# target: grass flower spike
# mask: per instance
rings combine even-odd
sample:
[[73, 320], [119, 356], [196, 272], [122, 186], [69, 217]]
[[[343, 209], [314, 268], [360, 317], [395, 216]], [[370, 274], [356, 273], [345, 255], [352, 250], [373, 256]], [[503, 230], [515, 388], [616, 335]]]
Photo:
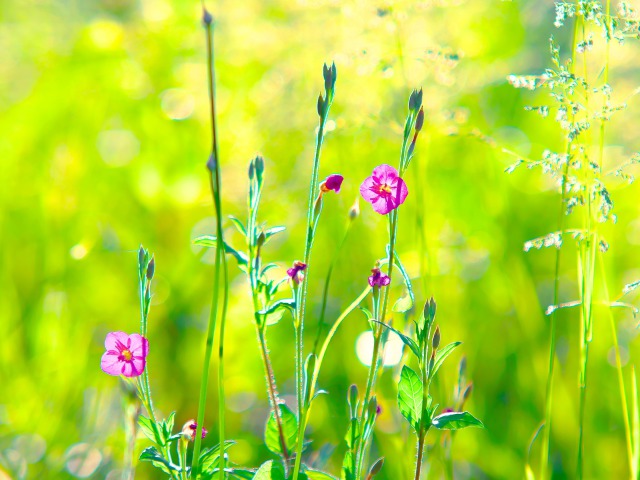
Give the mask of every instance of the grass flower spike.
[[140, 335], [136, 333], [129, 335], [123, 332], [111, 332], [107, 334], [105, 341], [105, 347], [107, 351], [103, 355], [101, 361], [101, 367], [104, 372], [110, 375], [123, 375], [126, 377], [138, 377], [143, 373], [146, 363], [146, 358], [148, 354], [148, 340]]
[[383, 164], [374, 169], [372, 175], [363, 182], [360, 188], [360, 193], [367, 202], [371, 203], [375, 211], [381, 215], [385, 215], [399, 207], [405, 200], [408, 194], [408, 190], [406, 184], [403, 179], [399, 177], [396, 169], [389, 165]]

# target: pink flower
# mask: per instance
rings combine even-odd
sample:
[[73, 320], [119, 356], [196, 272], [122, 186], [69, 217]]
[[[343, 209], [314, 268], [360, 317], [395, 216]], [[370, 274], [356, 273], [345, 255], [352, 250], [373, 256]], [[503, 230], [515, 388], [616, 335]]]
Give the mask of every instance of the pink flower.
[[338, 174], [332, 174], [327, 177], [327, 179], [320, 184], [320, 189], [322, 193], [326, 193], [333, 190], [336, 194], [340, 192], [341, 185], [343, 181], [343, 176]]
[[378, 213], [384, 215], [395, 209], [404, 202], [408, 194], [408, 190], [405, 182], [398, 176], [398, 172], [391, 166], [384, 164], [375, 168], [371, 176], [364, 180], [360, 188], [360, 192], [364, 199], [373, 205], [374, 210]]
[[143, 373], [146, 363], [146, 358], [148, 354], [148, 340], [140, 335], [136, 334], [127, 335], [126, 333], [118, 331], [108, 333], [105, 340], [105, 347], [107, 351], [103, 355], [101, 361], [101, 367], [104, 372], [111, 375], [123, 375], [126, 377], [137, 377]]
[[368, 277], [369, 286], [373, 287], [377, 286], [378, 287], [385, 286], [389, 285], [390, 281], [390, 277], [382, 273], [380, 269], [376, 267], [372, 269], [372, 275]]
[[288, 275], [295, 284], [300, 283], [304, 278], [303, 271], [308, 267], [305, 263], [296, 260], [293, 264], [293, 267], [287, 270]]
[[[185, 423], [181, 432], [188, 437], [188, 439], [194, 442], [197, 431], [198, 426], [195, 420], [193, 419]], [[201, 438], [204, 439], [208, 432], [203, 426], [202, 431]]]

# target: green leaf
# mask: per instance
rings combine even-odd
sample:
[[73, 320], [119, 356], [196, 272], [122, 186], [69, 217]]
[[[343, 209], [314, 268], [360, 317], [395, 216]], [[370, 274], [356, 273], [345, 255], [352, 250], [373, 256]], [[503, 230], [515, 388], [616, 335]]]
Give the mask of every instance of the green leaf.
[[444, 413], [432, 419], [432, 425], [436, 428], [443, 430], [456, 430], [473, 426], [481, 428], [485, 428], [482, 422], [466, 411], [464, 412], [452, 412]]
[[140, 425], [141, 429], [145, 436], [158, 445], [163, 445], [162, 439], [159, 436], [152, 420], [148, 418], [141, 414], [138, 419], [138, 424]]
[[164, 446], [168, 443], [170, 438], [171, 438], [175, 420], [175, 416], [176, 412], [172, 412], [167, 419], [164, 419], [161, 423], [161, 429], [164, 436], [163, 443]]
[[286, 228], [285, 226], [276, 226], [268, 229], [263, 232], [265, 236], [265, 245], [269, 240], [270, 238], [279, 233], [287, 229]]
[[[237, 261], [239, 265], [243, 266], [248, 264], [248, 256], [244, 252], [236, 250], [225, 242], [224, 245], [224, 249], [226, 253], [232, 255]], [[217, 247], [217, 240], [216, 236], [212, 235], [203, 235], [198, 237], [194, 240], [194, 244], [206, 247], [213, 248]]]
[[164, 472], [170, 475], [173, 472], [179, 472], [179, 469], [162, 456], [155, 447], [149, 447], [141, 452], [139, 459], [142, 461], [148, 461], [152, 463], [155, 467], [160, 469]]
[[249, 480], [253, 479], [256, 472], [253, 470], [246, 469], [240, 468], [231, 468], [230, 471], [231, 478], [235, 478], [243, 480]]
[[416, 433], [419, 431], [422, 416], [423, 396], [423, 384], [418, 374], [409, 367], [405, 365], [402, 370], [400, 380], [398, 386], [398, 404], [400, 411], [403, 416], [411, 425]]
[[229, 215], [229, 218], [238, 231], [240, 233], [244, 236], [246, 237], [247, 235], [246, 229], [243, 223], [237, 218], [235, 216]]
[[398, 335], [404, 344], [409, 347], [413, 354], [419, 359], [421, 358], [420, 350], [418, 344], [414, 340], [392, 327], [382, 322], [376, 320], [372, 320], [373, 322], [378, 323], [384, 326], [391, 331]]
[[253, 480], [285, 480], [284, 470], [281, 463], [270, 460], [261, 465], [253, 477]]
[[265, 309], [264, 309], [257, 313], [264, 315], [268, 315], [273, 313], [280, 309], [285, 308], [289, 310], [293, 315], [295, 312], [295, 300], [290, 298], [288, 299], [284, 299], [276, 301]]
[[[218, 468], [219, 461], [220, 455], [220, 446], [219, 444], [211, 448], [208, 448], [202, 451], [200, 455], [200, 459], [201, 471], [203, 474], [212, 473], [213, 470]], [[231, 440], [227, 440], [224, 444], [224, 451], [225, 453], [229, 448], [237, 442]]]
[[[298, 425], [297, 419], [295, 415], [285, 404], [281, 404], [279, 407], [286, 449], [289, 452], [293, 451], [296, 445]], [[265, 442], [268, 449], [274, 453], [283, 455], [282, 449], [278, 427], [274, 413], [272, 411], [267, 422], [265, 432]]]
[[334, 476], [322, 471], [310, 469], [308, 467], [304, 472], [306, 476], [309, 480], [336, 480], [338, 479]]
[[453, 350], [459, 346], [463, 342], [457, 341], [449, 344], [437, 351], [433, 367], [429, 373], [429, 378], [433, 378], [440, 367], [444, 362], [447, 357], [451, 354]]

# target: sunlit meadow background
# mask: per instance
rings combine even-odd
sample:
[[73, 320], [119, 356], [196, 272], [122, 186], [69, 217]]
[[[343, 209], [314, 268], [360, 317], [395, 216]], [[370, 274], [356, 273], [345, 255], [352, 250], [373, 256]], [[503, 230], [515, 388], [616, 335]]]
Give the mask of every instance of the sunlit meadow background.
[[[454, 456], [459, 478], [521, 478], [530, 440], [543, 417], [549, 324], [543, 313], [552, 298], [555, 251], [522, 252], [525, 240], [556, 230], [559, 196], [538, 171], [503, 172], [514, 159], [469, 135], [476, 129], [504, 146], [535, 158], [547, 147], [559, 149], [563, 142], [555, 123], [524, 111], [523, 106], [542, 102], [535, 94], [508, 86], [508, 73], [540, 73], [549, 65], [548, 38], [551, 33], [566, 46], [570, 29], [555, 30], [552, 1], [220, 0], [207, 5], [215, 15], [219, 113], [225, 213], [244, 217], [247, 161], [258, 152], [266, 156], [266, 188], [261, 214], [271, 225], [285, 225], [288, 231], [270, 244], [266, 255], [284, 268], [303, 254], [305, 210], [317, 116], [314, 103], [322, 88], [321, 63], [335, 61], [338, 69], [337, 89], [320, 174], [339, 172], [346, 177], [341, 194], [327, 198], [314, 256], [310, 290], [318, 299], [324, 273], [334, 256], [361, 181], [380, 163], [397, 164], [408, 93], [423, 86], [427, 128], [406, 178], [410, 194], [402, 210], [398, 250], [414, 281], [419, 300], [435, 295], [444, 341], [463, 340], [437, 385], [442, 405], [452, 395], [457, 361], [464, 352], [475, 388], [467, 408], [484, 421], [487, 430], [471, 429], [456, 434]], [[214, 231], [205, 166], [209, 140], [204, 39], [199, 2], [178, 0], [3, 0], [0, 11], [0, 478], [60, 478], [118, 478], [123, 456], [122, 390], [118, 380], [101, 372], [99, 364], [107, 331], [137, 332], [139, 324], [135, 253], [141, 242], [156, 255], [157, 269], [149, 328], [151, 382], [158, 411], [177, 411], [177, 426], [195, 416], [212, 278], [211, 256], [191, 243], [195, 235]], [[230, 259], [232, 291], [227, 336], [227, 435], [239, 443], [229, 452], [234, 462], [254, 467], [271, 456], [261, 442], [268, 407], [244, 278]], [[587, 403], [586, 471], [591, 478], [621, 478], [626, 475], [624, 438], [609, 327], [597, 309]], [[316, 403], [309, 430], [320, 466], [338, 473], [347, 421], [346, 392], [350, 383], [364, 384], [367, 369], [358, 358], [355, 339], [368, 328], [363, 314], [353, 314], [340, 330], [321, 375], [320, 386], [331, 392]], [[578, 311], [560, 312], [552, 458], [558, 478], [574, 476], [577, 440]], [[365, 203], [339, 259], [327, 308], [331, 320], [361, 292], [373, 262], [384, 255], [386, 222]], [[601, 227], [612, 248], [606, 255], [608, 284], [614, 294], [640, 276], [640, 185], [612, 192], [619, 224]], [[638, 44], [613, 48], [611, 79], [618, 99], [629, 97], [628, 108], [608, 126], [607, 155], [615, 159], [639, 149], [640, 103], [630, 94], [640, 85]], [[374, 448], [388, 460], [379, 478], [408, 478], [414, 461], [413, 439], [395, 407], [397, 368], [387, 368], [377, 394], [382, 406]], [[288, 317], [268, 331], [280, 391], [293, 407], [293, 330]], [[616, 312], [627, 381], [632, 361], [639, 361], [634, 319], [627, 312]], [[576, 298], [575, 248], [567, 242], [562, 270], [562, 299]], [[206, 427], [216, 432], [215, 380], [210, 387]], [[426, 453], [434, 479], [442, 474], [438, 447]], [[138, 465], [137, 478], [157, 478], [149, 465]], [[312, 344], [316, 329], [309, 328], [307, 344]]]

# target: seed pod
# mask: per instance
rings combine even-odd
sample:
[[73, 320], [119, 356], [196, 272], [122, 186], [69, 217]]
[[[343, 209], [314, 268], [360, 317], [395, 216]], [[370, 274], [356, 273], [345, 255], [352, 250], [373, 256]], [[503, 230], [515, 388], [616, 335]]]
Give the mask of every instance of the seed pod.
[[383, 466], [384, 462], [384, 457], [377, 459], [376, 461], [372, 466], [369, 471], [368, 477], [366, 478], [372, 478], [380, 472]]

